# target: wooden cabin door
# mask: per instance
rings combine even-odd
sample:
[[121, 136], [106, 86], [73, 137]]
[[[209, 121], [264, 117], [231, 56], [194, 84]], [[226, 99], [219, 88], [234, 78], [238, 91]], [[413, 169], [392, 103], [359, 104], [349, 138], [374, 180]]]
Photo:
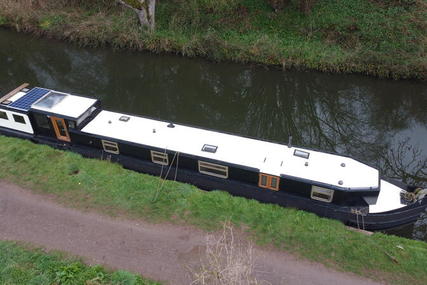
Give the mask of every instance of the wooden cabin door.
[[64, 119], [56, 117], [50, 117], [56, 136], [58, 139], [64, 141], [69, 142], [71, 141], [70, 138]]

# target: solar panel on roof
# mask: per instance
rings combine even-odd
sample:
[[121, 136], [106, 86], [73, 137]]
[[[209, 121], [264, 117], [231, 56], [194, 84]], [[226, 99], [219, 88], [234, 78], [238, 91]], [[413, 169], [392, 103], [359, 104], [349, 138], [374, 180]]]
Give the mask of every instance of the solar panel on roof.
[[39, 88], [40, 87], [35, 87], [23, 96], [9, 105], [11, 107], [19, 109], [28, 111], [33, 103], [35, 102], [45, 95], [50, 91], [49, 89]]

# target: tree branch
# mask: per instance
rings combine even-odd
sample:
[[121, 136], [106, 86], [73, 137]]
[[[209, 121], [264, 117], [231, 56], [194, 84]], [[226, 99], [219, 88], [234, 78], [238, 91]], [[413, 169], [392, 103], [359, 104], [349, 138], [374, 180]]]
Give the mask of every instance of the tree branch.
[[124, 6], [133, 10], [136, 12], [140, 11], [139, 10], [133, 7], [127, 3], [122, 0], [116, 0], [119, 4], [124, 5]]

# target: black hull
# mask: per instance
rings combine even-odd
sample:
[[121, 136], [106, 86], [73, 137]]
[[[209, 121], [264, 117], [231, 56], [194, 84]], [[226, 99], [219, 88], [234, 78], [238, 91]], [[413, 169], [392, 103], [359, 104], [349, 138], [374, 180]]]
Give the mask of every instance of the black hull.
[[[205, 190], [216, 190], [220, 189], [228, 192], [233, 195], [256, 200], [266, 203], [277, 204], [286, 207], [294, 208], [314, 213], [319, 216], [338, 220], [349, 226], [358, 227], [367, 230], [384, 230], [414, 223], [427, 206], [427, 198], [421, 201], [409, 206], [393, 211], [376, 214], [368, 214], [363, 216], [352, 213], [352, 208], [350, 207], [328, 204], [303, 197], [298, 196], [282, 191], [274, 191], [262, 189], [253, 185], [234, 180], [226, 180], [183, 169], [176, 168], [162, 167], [151, 162], [138, 159], [123, 155], [115, 155], [107, 154], [101, 150], [79, 146], [70, 146], [71, 150], [77, 152], [86, 157], [108, 159], [119, 164], [128, 169], [157, 176], [163, 173], [162, 177], [171, 180], [176, 179], [178, 181], [194, 185]], [[167, 177], [165, 175], [167, 171], [169, 173]]]
[[[354, 214], [351, 207], [325, 203], [292, 194], [285, 191], [274, 191], [263, 189], [253, 185], [234, 180], [226, 180], [202, 174], [198, 172], [172, 167], [167, 171], [170, 167], [162, 167], [149, 161], [138, 159], [124, 155], [109, 154], [100, 149], [60, 142], [56, 140], [43, 137], [36, 137], [0, 127], [0, 133], [10, 136], [31, 140], [37, 143], [46, 144], [56, 148], [76, 152], [86, 157], [100, 159], [107, 159], [120, 164], [124, 167], [132, 170], [158, 176], [163, 172], [163, 178], [172, 179], [182, 182], [191, 184], [205, 190], [213, 190], [220, 189], [228, 192], [233, 195], [257, 200], [261, 202], [281, 205], [281, 206], [299, 209], [314, 213], [319, 216], [338, 220], [349, 226], [358, 227], [367, 230], [382, 230], [394, 228], [405, 225], [414, 223], [427, 206], [427, 198], [414, 204], [402, 208], [397, 210], [375, 214], [367, 214], [363, 216], [359, 214]], [[165, 178], [166, 172], [170, 174]]]

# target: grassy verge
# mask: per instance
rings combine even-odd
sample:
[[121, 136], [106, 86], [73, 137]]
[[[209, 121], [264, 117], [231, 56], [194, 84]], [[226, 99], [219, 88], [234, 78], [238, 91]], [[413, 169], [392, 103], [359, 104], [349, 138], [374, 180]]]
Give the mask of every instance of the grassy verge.
[[168, 181], [160, 188], [161, 182], [158, 178], [123, 169], [118, 165], [103, 161], [83, 158], [77, 154], [55, 150], [49, 147], [14, 138], [0, 137], [0, 178], [30, 188], [34, 191], [56, 197], [58, 201], [73, 207], [95, 210], [114, 216], [118, 215], [155, 222], [170, 222], [195, 225], [204, 229], [218, 229], [224, 221], [230, 220], [234, 225], [242, 227], [259, 243], [271, 245], [345, 271], [349, 271], [373, 278], [395, 283], [427, 284], [427, 243], [377, 233], [372, 236], [367, 236], [347, 230], [342, 224], [336, 221], [320, 218], [313, 214], [272, 205], [262, 204], [256, 201], [231, 196], [227, 193], [218, 191], [209, 192], [201, 191], [191, 185]]
[[305, 68], [331, 72], [356, 72], [383, 77], [427, 79], [427, 57], [425, 49], [427, 42], [427, 4], [425, 0], [317, 0], [310, 14], [303, 14], [298, 9], [297, 0], [291, 0], [289, 5], [282, 10], [276, 12], [267, 4], [267, 0], [185, 0], [158, 1], [156, 16], [158, 29], [152, 34], [146, 33], [139, 28], [135, 15], [130, 11], [114, 4], [114, 1], [102, 0], [86, 1], [76, 0], [64, 1], [42, 0], [34, 1], [18, 0], [2, 0], [0, 4], [0, 26], [7, 26], [18, 30], [71, 41], [90, 46], [110, 45], [117, 48], [177, 53], [187, 56], [201, 56], [216, 60], [229, 60], [239, 62], [252, 62], [271, 65], [277, 65], [284, 68]]
[[100, 266], [87, 266], [78, 260], [67, 257], [59, 252], [51, 253], [47, 253], [39, 249], [29, 248], [28, 246], [24, 246], [11, 242], [0, 241], [0, 284], [57, 284], [90, 285], [113, 284], [122, 285], [120, 284], [139, 285], [151, 285], [160, 284], [142, 278], [134, 274], [124, 271], [109, 272]]

